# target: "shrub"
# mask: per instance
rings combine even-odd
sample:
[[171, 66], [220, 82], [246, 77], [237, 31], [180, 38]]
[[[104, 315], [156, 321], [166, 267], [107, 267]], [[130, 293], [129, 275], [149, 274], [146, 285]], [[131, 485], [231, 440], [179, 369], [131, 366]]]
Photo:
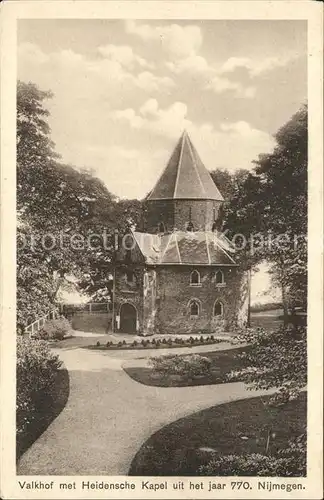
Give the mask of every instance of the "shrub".
[[153, 370], [164, 375], [170, 374], [187, 376], [191, 378], [196, 376], [205, 375], [210, 372], [211, 364], [211, 359], [195, 354], [186, 356], [180, 355], [173, 355], [154, 357], [150, 358], [149, 363], [152, 366]]
[[198, 475], [209, 476], [271, 476], [277, 476], [292, 477], [305, 476], [306, 472], [306, 463], [301, 454], [292, 454], [289, 456], [270, 456], [259, 454], [249, 454], [245, 455], [231, 455], [215, 457], [210, 460], [207, 465], [200, 466], [198, 470]]
[[138, 343], [135, 339], [132, 344], [134, 347], [138, 345]]
[[47, 321], [39, 332], [34, 336], [37, 338], [43, 340], [62, 340], [71, 330], [71, 326], [69, 321], [65, 317], [60, 317], [60, 318], [52, 320]]
[[100, 347], [98, 346], [100, 346], [100, 341], [97, 341], [96, 346]]
[[16, 404], [17, 434], [23, 433], [25, 429], [34, 419], [36, 413], [40, 407], [44, 410], [47, 399], [51, 394], [53, 388], [57, 373], [62, 364], [58, 357], [51, 352], [46, 344], [40, 340], [30, 340], [29, 338], [17, 337], [17, 363], [16, 367], [17, 375], [17, 393]]

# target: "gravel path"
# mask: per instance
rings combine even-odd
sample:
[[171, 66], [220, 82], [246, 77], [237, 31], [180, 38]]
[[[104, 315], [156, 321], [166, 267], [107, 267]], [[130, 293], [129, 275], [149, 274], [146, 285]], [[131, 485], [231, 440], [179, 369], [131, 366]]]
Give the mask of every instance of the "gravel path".
[[[70, 378], [70, 396], [66, 407], [41, 436], [21, 458], [16, 472], [22, 475], [127, 475], [131, 461], [143, 442], [161, 427], [189, 414], [214, 405], [261, 394], [261, 392], [247, 391], [242, 383], [176, 388], [165, 388], [144, 386], [131, 379], [121, 368], [126, 359], [139, 358], [139, 352], [95, 351], [68, 347], [57, 351], [68, 369]], [[201, 346], [214, 350], [214, 346]], [[185, 349], [178, 350], [183, 354]], [[145, 356], [151, 354], [145, 351]], [[194, 352], [199, 352], [197, 347]], [[173, 349], [173, 353], [179, 349]]]

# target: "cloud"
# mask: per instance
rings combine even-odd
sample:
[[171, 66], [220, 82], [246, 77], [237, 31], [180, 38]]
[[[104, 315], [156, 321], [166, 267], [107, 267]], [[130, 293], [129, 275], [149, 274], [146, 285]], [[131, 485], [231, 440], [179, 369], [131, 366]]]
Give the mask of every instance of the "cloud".
[[133, 128], [141, 128], [162, 136], [172, 138], [179, 136], [184, 128], [186, 128], [190, 123], [186, 117], [187, 113], [187, 105], [182, 102], [176, 102], [164, 109], [160, 109], [157, 99], [149, 99], [140, 107], [138, 115], [135, 110], [130, 108], [123, 110], [113, 112], [113, 117], [119, 120], [124, 120]]
[[75, 143], [71, 149], [67, 160], [80, 168], [89, 166], [95, 166], [94, 170], [94, 174], [104, 181], [110, 191], [118, 196], [122, 198], [143, 198], [149, 191], [167, 162], [169, 151], [164, 149], [158, 149], [153, 152], [147, 149], [140, 149], [118, 146], [90, 145], [86, 143]]
[[105, 46], [99, 46], [97, 50], [103, 56], [114, 61], [116, 61], [126, 68], [133, 68], [137, 64], [142, 67], [149, 68], [153, 68], [154, 66], [153, 64], [149, 63], [143, 58], [134, 53], [133, 49], [130, 46], [122, 45], [119, 46], [110, 44]]
[[126, 121], [130, 127], [140, 129], [166, 138], [171, 146], [180, 136], [184, 128], [188, 131], [191, 137], [207, 167], [211, 169], [221, 167], [230, 169], [243, 168], [251, 169], [253, 160], [257, 159], [259, 154], [269, 152], [273, 149], [275, 143], [273, 138], [267, 133], [255, 128], [243, 120], [231, 123], [223, 122], [217, 128], [211, 123], [196, 124], [188, 118], [188, 106], [182, 102], [176, 102], [163, 110], [156, 99], [150, 99], [142, 104], [137, 114], [134, 109], [122, 110], [114, 113], [114, 118]]
[[138, 36], [144, 41], [155, 41], [159, 43], [163, 50], [174, 57], [180, 58], [184, 58], [196, 53], [201, 46], [203, 38], [202, 35], [201, 30], [198, 26], [194, 25], [181, 26], [177, 24], [159, 26], [155, 26], [147, 24], [143, 24], [131, 20], [125, 21], [125, 28], [127, 33]]
[[230, 57], [222, 66], [220, 72], [223, 73], [229, 73], [233, 72], [239, 68], [243, 68], [247, 70], [251, 78], [256, 77], [265, 73], [273, 70], [280, 67], [284, 67], [292, 61], [297, 59], [299, 55], [293, 53], [285, 56], [267, 57], [261, 60], [254, 60], [250, 58], [242, 57]]
[[23, 76], [27, 73], [31, 75], [35, 72], [42, 82], [47, 78], [51, 88], [57, 84], [62, 88], [62, 84], [68, 86], [73, 85], [76, 94], [86, 87], [88, 93], [101, 91], [107, 93], [107, 85], [120, 85], [139, 88], [146, 91], [162, 90], [174, 86], [173, 80], [169, 77], [156, 75], [149, 71], [134, 70], [136, 65], [142, 68], [150, 66], [144, 59], [136, 55], [130, 47], [113, 45], [101, 46], [98, 49], [99, 58], [88, 58], [71, 50], [63, 50], [46, 54], [36, 45], [28, 43], [20, 45], [18, 49], [19, 57], [19, 66]]
[[237, 97], [244, 98], [253, 98], [256, 92], [256, 88], [251, 86], [245, 88], [241, 83], [233, 81], [223, 77], [216, 75], [207, 83], [205, 87], [207, 90], [211, 90], [218, 94], [228, 91], [233, 91]]
[[196, 54], [192, 54], [187, 57], [179, 60], [175, 62], [166, 62], [166, 67], [174, 73], [179, 74], [187, 72], [188, 73], [201, 73], [205, 74], [212, 73], [215, 71], [208, 63], [205, 58]]

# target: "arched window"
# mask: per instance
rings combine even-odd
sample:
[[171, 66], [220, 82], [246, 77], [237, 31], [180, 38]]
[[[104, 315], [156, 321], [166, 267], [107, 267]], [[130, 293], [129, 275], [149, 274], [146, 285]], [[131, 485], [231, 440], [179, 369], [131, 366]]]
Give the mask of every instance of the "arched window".
[[190, 285], [194, 285], [195, 286], [200, 285], [200, 275], [198, 271], [197, 270], [193, 270], [191, 273], [190, 278]]
[[190, 303], [190, 316], [193, 317], [198, 317], [199, 315], [199, 305], [198, 301], [194, 300], [193, 299]]
[[224, 284], [224, 276], [223, 271], [219, 270], [217, 270], [215, 274], [215, 280], [216, 284]]
[[216, 301], [214, 305], [213, 314], [215, 316], [223, 316], [223, 304], [221, 302], [217, 301]]

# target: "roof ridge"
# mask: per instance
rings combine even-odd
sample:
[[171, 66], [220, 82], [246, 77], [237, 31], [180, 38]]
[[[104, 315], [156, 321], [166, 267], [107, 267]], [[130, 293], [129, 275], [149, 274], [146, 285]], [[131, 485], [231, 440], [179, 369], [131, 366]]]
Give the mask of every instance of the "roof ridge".
[[206, 190], [202, 181], [201, 178], [200, 174], [198, 170], [195, 157], [193, 153], [191, 141], [189, 135], [187, 139], [188, 143], [190, 152], [193, 162], [194, 167], [201, 186], [205, 195], [207, 196]]
[[173, 197], [174, 198], [176, 198], [176, 193], [178, 185], [180, 174], [181, 162], [183, 154], [183, 151], [185, 132], [186, 134], [185, 129], [184, 131], [181, 138], [181, 147], [179, 159], [177, 173], [174, 190]]

